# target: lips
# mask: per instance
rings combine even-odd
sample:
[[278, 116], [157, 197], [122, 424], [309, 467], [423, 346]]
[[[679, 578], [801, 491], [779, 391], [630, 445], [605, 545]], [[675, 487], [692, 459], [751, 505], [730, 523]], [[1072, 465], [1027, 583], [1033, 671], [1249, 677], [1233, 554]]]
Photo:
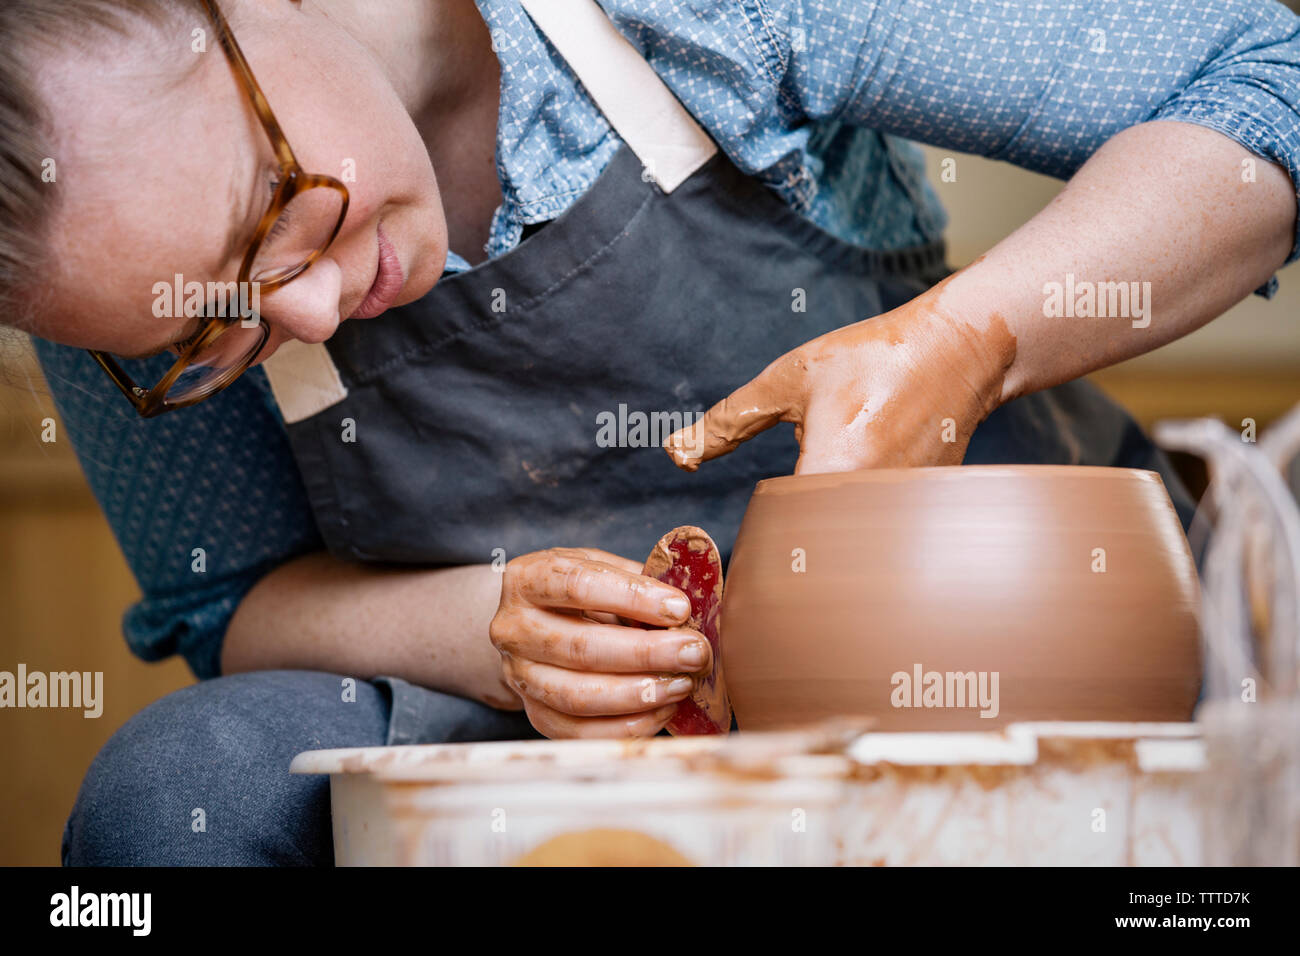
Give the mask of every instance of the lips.
[[404, 284], [404, 278], [400, 261], [394, 248], [380, 226], [377, 230], [378, 246], [378, 264], [375, 279], [366, 296], [356, 310], [352, 313], [351, 318], [374, 318], [390, 308], [398, 296]]

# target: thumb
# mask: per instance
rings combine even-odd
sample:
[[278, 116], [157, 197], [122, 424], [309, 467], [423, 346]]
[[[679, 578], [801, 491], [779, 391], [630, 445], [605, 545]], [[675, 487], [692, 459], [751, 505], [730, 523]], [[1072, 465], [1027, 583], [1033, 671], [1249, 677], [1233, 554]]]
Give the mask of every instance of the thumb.
[[780, 358], [752, 380], [715, 405], [696, 422], [675, 432], [665, 440], [663, 447], [675, 464], [686, 471], [695, 471], [701, 463], [727, 454], [740, 444], [780, 422], [789, 421], [799, 424], [802, 418], [802, 368]]

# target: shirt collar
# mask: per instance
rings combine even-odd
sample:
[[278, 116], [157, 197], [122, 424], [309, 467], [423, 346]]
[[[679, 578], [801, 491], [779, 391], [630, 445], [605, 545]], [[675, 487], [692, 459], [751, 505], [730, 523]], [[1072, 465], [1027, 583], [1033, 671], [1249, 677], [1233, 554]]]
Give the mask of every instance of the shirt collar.
[[448, 250], [444, 267], [443, 275], [460, 273], [470, 271], [472, 267], [468, 261], [454, 252], [455, 251]]

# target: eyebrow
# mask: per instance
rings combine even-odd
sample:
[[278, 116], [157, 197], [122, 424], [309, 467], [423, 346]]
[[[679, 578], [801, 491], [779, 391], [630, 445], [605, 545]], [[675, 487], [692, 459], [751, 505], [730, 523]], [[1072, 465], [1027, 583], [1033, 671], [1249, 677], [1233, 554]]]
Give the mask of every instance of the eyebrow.
[[[261, 191], [257, 187], [263, 175], [270, 167], [255, 158], [253, 166], [252, 187], [246, 190], [247, 198], [241, 201], [238, 194], [246, 191], [240, 189], [239, 166], [235, 170], [230, 181], [229, 191], [233, 201], [230, 202], [231, 218], [228, 228], [226, 242], [217, 265], [218, 269], [237, 255], [241, 245], [247, 244], [252, 238], [244, 233], [245, 225], [256, 212], [254, 205]], [[120, 354], [122, 358], [137, 360], [152, 359], [164, 353], [170, 348], [191, 338], [203, 330], [189, 331], [193, 327], [187, 323], [180, 336], [171, 338], [150, 351], [133, 354]]]

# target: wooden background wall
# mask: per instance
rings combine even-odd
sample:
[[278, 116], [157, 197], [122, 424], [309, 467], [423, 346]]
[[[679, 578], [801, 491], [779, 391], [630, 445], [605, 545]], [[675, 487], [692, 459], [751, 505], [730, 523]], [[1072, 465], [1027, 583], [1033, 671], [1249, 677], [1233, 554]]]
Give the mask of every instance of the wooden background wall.
[[[58, 864], [61, 830], [86, 768], [111, 733], [145, 704], [193, 680], [180, 658], [150, 665], [131, 656], [119, 631], [122, 612], [139, 594], [110, 531], [79, 470], [69, 442], [60, 431], [54, 444], [40, 442], [41, 421], [54, 410], [38, 376], [31, 391], [15, 386], [0, 387], [0, 670], [15, 671], [19, 661], [38, 671], [103, 671], [103, 716], [89, 720], [78, 710], [0, 709], [0, 751], [6, 764], [0, 789], [0, 864]], [[35, 373], [33, 367], [6, 349], [3, 374], [8, 380]]]

